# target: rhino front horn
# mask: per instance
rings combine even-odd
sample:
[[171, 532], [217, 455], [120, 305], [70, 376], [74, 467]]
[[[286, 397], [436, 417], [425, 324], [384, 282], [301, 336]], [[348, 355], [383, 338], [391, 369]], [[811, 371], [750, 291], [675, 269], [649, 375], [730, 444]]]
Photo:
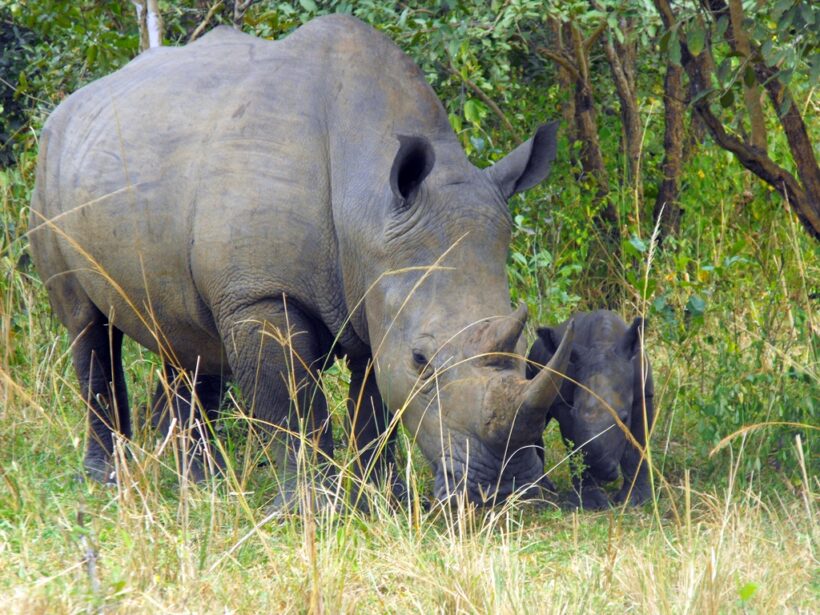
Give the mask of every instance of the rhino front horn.
[[574, 321], [570, 321], [556, 352], [545, 367], [527, 385], [523, 392], [521, 406], [523, 415], [546, 415], [547, 411], [554, 401], [560, 390], [565, 377], [570, 358], [574, 336]]

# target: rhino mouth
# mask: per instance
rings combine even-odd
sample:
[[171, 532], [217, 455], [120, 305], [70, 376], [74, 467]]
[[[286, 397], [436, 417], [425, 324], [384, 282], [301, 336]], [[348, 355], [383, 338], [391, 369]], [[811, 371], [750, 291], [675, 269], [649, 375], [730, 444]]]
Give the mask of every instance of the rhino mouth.
[[543, 476], [543, 465], [534, 444], [522, 447], [507, 455], [499, 455], [471, 437], [468, 454], [466, 447], [459, 447], [446, 456], [437, 464], [435, 473], [434, 496], [436, 500], [443, 503], [458, 497], [466, 497], [467, 501], [480, 506], [490, 506], [501, 504], [513, 495], [526, 499], [538, 497], [541, 492], [538, 485]]

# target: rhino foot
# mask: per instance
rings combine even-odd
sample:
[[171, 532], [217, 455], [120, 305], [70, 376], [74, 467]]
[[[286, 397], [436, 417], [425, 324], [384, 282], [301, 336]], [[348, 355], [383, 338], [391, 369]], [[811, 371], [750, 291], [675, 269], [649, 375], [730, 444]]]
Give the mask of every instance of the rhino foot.
[[651, 498], [651, 490], [648, 485], [644, 486], [635, 485], [630, 494], [630, 484], [625, 484], [614, 497], [614, 502], [620, 505], [627, 501], [627, 497], [629, 498], [628, 502], [630, 506], [636, 507], [641, 505]]
[[226, 465], [224, 459], [220, 452], [215, 447], [210, 447], [207, 452], [198, 452], [187, 455], [184, 467], [178, 460], [177, 467], [177, 473], [181, 480], [184, 475], [190, 482], [202, 483], [208, 480], [220, 476]]
[[87, 477], [94, 481], [104, 485], [113, 485], [117, 483], [117, 476], [115, 468], [110, 458], [99, 455], [86, 454], [83, 465]]
[[565, 506], [571, 510], [579, 509], [588, 510], [603, 510], [609, 507], [610, 503], [605, 491], [598, 486], [582, 488], [580, 491], [576, 490], [570, 493], [565, 500]]
[[547, 492], [551, 494], [557, 494], [557, 488], [553, 482], [545, 475], [540, 477], [537, 483], [541, 490]]
[[340, 512], [343, 502], [343, 494], [339, 487], [337, 477], [324, 477], [320, 479], [308, 479], [293, 476], [283, 481], [278, 488], [278, 492], [267, 510], [268, 516], [299, 516], [310, 513], [319, 516], [326, 512], [334, 511]]

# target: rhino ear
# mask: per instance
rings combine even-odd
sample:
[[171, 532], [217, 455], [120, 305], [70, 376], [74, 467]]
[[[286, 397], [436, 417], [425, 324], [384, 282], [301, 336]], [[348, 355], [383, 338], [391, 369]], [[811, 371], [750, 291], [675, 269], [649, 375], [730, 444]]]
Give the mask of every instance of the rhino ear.
[[545, 348], [551, 355], [555, 353], [560, 342], [560, 335], [556, 336], [556, 333], [554, 329], [550, 327], [540, 327], [536, 332], [538, 337], [542, 342]]
[[415, 198], [423, 181], [430, 173], [435, 163], [435, 154], [431, 143], [426, 137], [398, 135], [399, 149], [394, 159], [390, 174], [390, 186], [401, 207], [410, 206]]
[[498, 186], [506, 199], [519, 192], [529, 189], [547, 178], [556, 155], [556, 136], [559, 122], [555, 121], [539, 127], [533, 137], [519, 146], [505, 157], [486, 170], [490, 177]]
[[630, 359], [637, 355], [640, 350], [640, 341], [644, 331], [645, 323], [644, 319], [640, 317], [636, 317], [631, 324], [620, 341], [618, 343], [616, 348], [617, 352], [626, 358]]

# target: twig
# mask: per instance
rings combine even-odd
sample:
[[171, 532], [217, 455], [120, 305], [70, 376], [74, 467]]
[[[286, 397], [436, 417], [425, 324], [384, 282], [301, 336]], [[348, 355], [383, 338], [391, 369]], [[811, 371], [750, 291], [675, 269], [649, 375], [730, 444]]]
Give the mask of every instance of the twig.
[[217, 0], [209, 9], [204, 19], [196, 28], [188, 39], [188, 43], [190, 43], [197, 39], [202, 33], [216, 12], [223, 4], [223, 0]]
[[519, 134], [512, 125], [501, 109], [479, 86], [456, 70], [452, 66], [448, 66], [447, 69], [451, 74], [458, 77], [496, 114], [513, 137], [517, 144], [521, 144], [523, 141]]

